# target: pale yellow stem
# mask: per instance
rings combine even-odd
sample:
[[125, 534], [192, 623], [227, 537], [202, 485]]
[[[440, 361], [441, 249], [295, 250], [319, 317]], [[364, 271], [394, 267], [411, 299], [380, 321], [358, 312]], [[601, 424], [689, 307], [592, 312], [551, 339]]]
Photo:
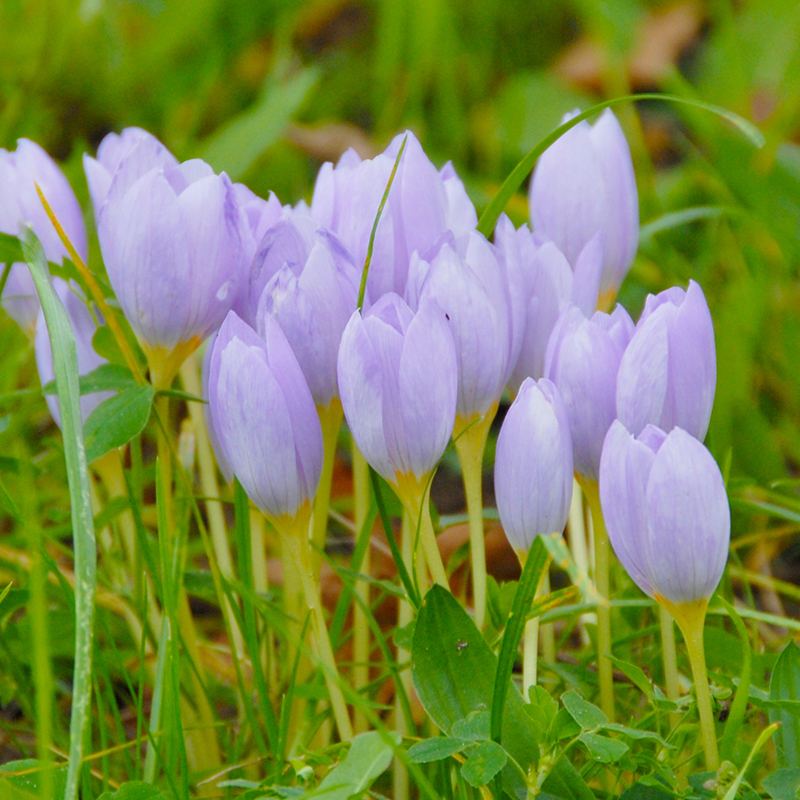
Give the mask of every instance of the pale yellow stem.
[[[363, 691], [369, 683], [369, 664], [371, 640], [367, 610], [370, 606], [370, 584], [366, 581], [358, 581], [356, 585], [356, 594], [359, 601], [355, 603], [353, 618], [354, 656], [353, 683], [355, 691]], [[352, 465], [354, 489], [354, 519], [356, 535], [360, 535], [368, 514], [369, 504], [369, 475], [367, 463], [353, 441], [352, 452]], [[354, 728], [356, 733], [365, 732], [370, 728], [366, 715], [357, 707], [354, 711]], [[360, 569], [361, 574], [369, 577], [371, 569], [371, 546], [367, 544]]]
[[322, 558], [326, 542], [328, 517], [330, 502], [337, 441], [343, 418], [343, 412], [340, 400], [335, 397], [327, 407], [316, 407], [322, 428], [324, 450], [322, 471], [314, 502], [313, 525], [312, 541], [314, 546], [312, 553], [312, 562], [315, 580], [319, 580]]
[[[401, 536], [401, 553], [404, 564], [410, 575], [414, 574], [415, 567], [414, 562], [413, 532], [414, 528], [408, 514], [404, 512]], [[395, 758], [393, 772], [393, 796], [398, 800], [407, 800], [409, 793], [409, 777], [407, 768], [400, 759]], [[402, 669], [410, 659], [410, 652], [402, 648], [397, 648], [397, 668], [402, 670], [399, 677], [407, 696], [411, 696], [412, 682], [410, 669]], [[401, 736], [407, 736], [408, 730], [401, 700], [399, 686], [395, 690], [394, 707], [395, 729]], [[398, 619], [398, 626], [403, 627], [409, 624], [413, 618], [413, 611], [410, 604], [405, 600], [401, 600], [399, 604]]]
[[339, 682], [336, 664], [324, 616], [318, 585], [314, 581], [308, 532], [311, 509], [307, 502], [292, 519], [284, 517], [273, 521], [274, 526], [283, 537], [284, 550], [289, 560], [294, 563], [294, 570], [299, 577], [306, 604], [312, 616], [314, 648], [323, 668], [326, 684], [338, 731], [342, 741], [351, 741], [353, 737], [351, 724], [343, 694]]
[[[675, 703], [678, 699], [679, 695], [679, 685], [677, 665], [676, 646], [673, 618], [665, 608], [660, 606], [660, 620], [662, 647], [662, 654], [667, 698]], [[670, 723], [673, 728], [680, 722], [680, 714], [674, 710], [670, 715]]]
[[[591, 510], [594, 534], [595, 570], [595, 581], [598, 593], [602, 599], [608, 599], [610, 592], [610, 546], [601, 508], [597, 481], [582, 480], [581, 485]], [[613, 664], [607, 656], [612, 653], [612, 637], [611, 633], [610, 604], [600, 602], [597, 607], [597, 647], [598, 677], [600, 689], [600, 706], [612, 723], [615, 717], [615, 703], [613, 681]]]
[[460, 460], [467, 504], [469, 524], [475, 622], [479, 630], [483, 628], [486, 609], [486, 563], [483, 518], [482, 487], [482, 475], [483, 457], [490, 427], [497, 410], [497, 403], [482, 416], [476, 415], [469, 419], [457, 418], [454, 430], [455, 448]]

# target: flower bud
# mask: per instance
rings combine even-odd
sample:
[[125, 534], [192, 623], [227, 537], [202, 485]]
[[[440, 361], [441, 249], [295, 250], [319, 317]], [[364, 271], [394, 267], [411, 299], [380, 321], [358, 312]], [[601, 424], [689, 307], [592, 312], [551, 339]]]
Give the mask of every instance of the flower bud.
[[691, 280], [687, 291], [674, 287], [655, 296], [649, 294], [642, 315], [620, 365], [617, 388], [617, 416], [631, 433], [638, 435], [648, 423], [668, 431], [678, 426], [702, 441], [707, 432], [713, 405], [716, 380], [716, 360], [713, 323], [702, 289], [696, 282]]
[[[18, 236], [20, 223], [30, 223], [41, 242], [47, 259], [59, 264], [68, 254], [46, 212], [36, 190], [38, 185], [70, 241], [84, 260], [87, 256], [87, 241], [81, 208], [68, 182], [57, 165], [40, 146], [27, 139], [19, 139], [15, 151], [0, 150], [0, 184], [3, 188], [0, 194], [0, 232]], [[3, 291], [2, 304], [6, 311], [22, 328], [32, 332], [39, 307], [38, 295], [26, 264], [19, 262], [12, 265]]]
[[459, 381], [457, 415], [466, 420], [485, 413], [500, 400], [514, 360], [514, 318], [509, 287], [495, 248], [479, 233], [471, 232], [456, 239], [446, 238], [428, 262], [414, 255], [410, 265], [407, 295], [411, 308], [416, 308], [426, 300], [435, 302], [443, 311], [452, 331], [457, 353]]
[[262, 293], [257, 316], [258, 331], [263, 334], [264, 318], [269, 315], [276, 319], [287, 338], [299, 362], [317, 406], [328, 407], [333, 399], [339, 396], [337, 377], [337, 359], [342, 333], [357, 305], [359, 276], [347, 253], [327, 231], [320, 229], [315, 233], [312, 247], [303, 263], [295, 265], [284, 264], [267, 285]]
[[390, 483], [397, 484], [400, 477], [411, 475], [420, 480], [433, 470], [450, 440], [455, 419], [458, 384], [458, 369], [453, 338], [443, 311], [432, 301], [423, 302], [415, 315], [400, 296], [390, 293], [380, 298], [363, 316], [358, 311], [353, 314], [342, 336], [338, 359], [338, 377], [341, 401], [350, 431], [368, 463]]
[[536, 382], [529, 378], [524, 381], [516, 398], [506, 414], [497, 442], [494, 473], [497, 507], [506, 536], [516, 551], [524, 553], [529, 550], [536, 535], [563, 531], [569, 514], [573, 484], [573, 457], [568, 415], [557, 388], [547, 378]]
[[638, 246], [639, 225], [638, 196], [630, 151], [621, 127], [612, 112], [606, 109], [592, 127], [585, 120], [577, 124], [548, 148], [538, 161], [531, 183], [529, 196], [533, 229], [535, 233], [553, 241], [574, 267], [580, 253], [592, 237], [599, 231], [603, 241], [603, 267], [600, 288], [601, 296], [615, 295], [632, 265]]
[[[54, 288], [65, 309], [74, 334], [77, 352], [78, 374], [84, 376], [108, 361], [94, 350], [92, 340], [97, 328], [97, 324], [79, 290], [57, 277], [53, 279]], [[40, 308], [36, 324], [35, 341], [35, 354], [37, 369], [43, 387], [54, 379], [55, 375], [49, 333], [43, 313]], [[115, 392], [108, 391], [83, 394], [80, 398], [81, 414], [84, 422], [95, 408], [105, 400], [112, 396]], [[46, 394], [45, 399], [52, 417], [59, 427], [61, 423], [59, 401], [56, 394]], [[103, 324], [102, 316], [96, 309], [95, 314]]]
[[569, 416], [576, 473], [590, 480], [597, 480], [603, 441], [610, 426], [616, 417], [616, 384], [620, 362], [634, 329], [632, 320], [623, 307], [617, 306], [611, 315], [598, 311], [588, 320], [576, 305], [570, 303], [560, 315], [549, 341], [545, 361], [545, 374], [559, 389]]
[[226, 461], [252, 501], [266, 514], [274, 518], [295, 516], [300, 508], [314, 497], [322, 470], [323, 450], [322, 432], [313, 399], [291, 348], [277, 323], [268, 316], [264, 323], [264, 339], [230, 311], [215, 341], [208, 376], [209, 407], [219, 444]]
[[311, 214], [318, 223], [336, 233], [352, 255], [357, 268], [363, 268], [376, 215], [404, 137], [407, 141], [376, 233], [367, 287], [373, 300], [390, 290], [401, 295], [405, 292], [409, 262], [414, 251], [424, 255], [448, 229], [458, 236], [477, 225], [477, 216], [460, 181], [449, 163], [438, 173], [412, 132], [397, 135], [384, 153], [371, 160], [362, 161], [353, 150], [347, 151], [336, 166], [325, 164], [319, 172], [311, 205]]
[[186, 162], [177, 167], [151, 169], [128, 186], [125, 163], [136, 155], [132, 152], [122, 161], [115, 174], [98, 218], [98, 234], [108, 274], [118, 300], [135, 333], [146, 350], [169, 353], [179, 345], [198, 344], [220, 325], [245, 279], [241, 230], [245, 222], [236, 201], [230, 181], [224, 173], [218, 176], [204, 162], [197, 160]]
[[126, 189], [154, 167], [174, 168], [179, 166], [179, 162], [159, 140], [147, 131], [137, 127], [130, 127], [123, 130], [121, 134], [111, 133], [107, 134], [99, 145], [96, 159], [84, 153], [83, 162], [96, 220], [108, 194], [112, 181], [121, 166], [124, 174], [117, 178], [118, 186], [123, 183]]
[[649, 424], [635, 439], [620, 422], [615, 420], [606, 437], [600, 468], [600, 498], [610, 541], [619, 559], [636, 584], [647, 594], [660, 602], [666, 600], [674, 606], [710, 598], [718, 584], [725, 568], [730, 539], [730, 511], [723, 479], [716, 462], [702, 443], [680, 428], [674, 428], [669, 434]]
[[502, 217], [495, 232], [495, 242], [502, 256], [517, 250], [520, 267], [519, 272], [510, 274], [511, 295], [518, 298], [522, 306], [520, 343], [519, 352], [508, 381], [509, 392], [515, 396], [525, 378], [532, 377], [537, 380], [543, 376], [546, 350], [550, 336], [560, 313], [570, 301], [575, 302], [585, 316], [590, 316], [596, 308], [602, 262], [602, 247], [600, 235], [595, 235], [584, 248], [577, 260], [574, 276], [568, 261], [552, 241], [543, 242], [524, 226], [516, 231], [506, 217]]

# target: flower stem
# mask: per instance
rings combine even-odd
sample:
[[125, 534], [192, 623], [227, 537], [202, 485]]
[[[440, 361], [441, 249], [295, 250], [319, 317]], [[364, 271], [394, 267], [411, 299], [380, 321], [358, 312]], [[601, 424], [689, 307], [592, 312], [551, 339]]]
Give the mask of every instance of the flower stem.
[[538, 677], [538, 655], [539, 633], [539, 617], [534, 617], [526, 622], [524, 633], [523, 668], [523, 695], [525, 702], [529, 702], [529, 694], [530, 688], [536, 685]]
[[[662, 647], [662, 653], [666, 692], [667, 698], [673, 702], [677, 701], [679, 694], [679, 688], [676, 649], [676, 644], [673, 619], [669, 612], [662, 606], [660, 606], [660, 620]], [[670, 723], [673, 728], [679, 723], [680, 715], [674, 711], [670, 713]]]
[[497, 403], [486, 414], [465, 420], [460, 417], [456, 419], [454, 434], [455, 448], [460, 460], [468, 510], [475, 621], [477, 627], [481, 630], [484, 624], [486, 608], [486, 563], [483, 518], [482, 491], [482, 475], [483, 457], [489, 430], [497, 410]]
[[293, 564], [294, 570], [300, 580], [306, 604], [311, 613], [314, 627], [314, 641], [316, 654], [321, 662], [335, 720], [342, 741], [351, 741], [353, 737], [351, 724], [343, 694], [339, 684], [337, 668], [323, 612], [318, 585], [314, 580], [310, 545], [308, 537], [308, 524], [311, 511], [310, 506], [306, 503], [293, 518], [284, 517], [273, 520], [273, 524], [283, 538], [284, 551]]
[[322, 471], [314, 502], [312, 542], [314, 546], [311, 554], [315, 580], [319, 580], [322, 558], [326, 542], [328, 518], [337, 441], [343, 418], [343, 412], [340, 400], [335, 397], [327, 407], [317, 407], [323, 435], [324, 454]]
[[[370, 629], [366, 611], [370, 606], [370, 587], [367, 581], [358, 581], [356, 585], [356, 593], [360, 601], [354, 604], [353, 630], [354, 642], [354, 657], [353, 682], [355, 690], [361, 692], [369, 684]], [[366, 520], [369, 508], [369, 476], [367, 463], [353, 441], [352, 452], [352, 463], [354, 490], [354, 516], [356, 535], [359, 536]], [[354, 727], [357, 733], [368, 731], [368, 722], [361, 708], [356, 708], [354, 715]], [[371, 567], [371, 551], [369, 543], [365, 550], [360, 570], [362, 574], [369, 576]]]
[[449, 583], [439, 549], [432, 523], [429, 506], [430, 496], [430, 476], [426, 475], [419, 479], [411, 474], [404, 476], [398, 476], [396, 488], [397, 494], [410, 518], [412, 531], [416, 531], [432, 577], [434, 581], [445, 588], [449, 589]]
[[673, 616], [684, 637], [686, 644], [695, 685], [696, 695], [707, 770], [716, 771], [719, 766], [719, 758], [705, 658], [704, 645], [704, 625], [708, 602], [706, 598], [689, 603], [673, 604], [664, 598], [656, 596], [656, 600]]
[[[595, 582], [601, 600], [607, 601], [610, 593], [610, 545], [600, 503], [598, 482], [581, 479], [581, 485], [591, 510], [594, 532], [595, 564]], [[606, 657], [612, 653], [612, 638], [611, 634], [610, 605], [606, 602], [601, 602], [597, 608], [597, 649], [598, 675], [600, 690], [600, 706], [612, 723], [615, 717], [615, 708], [613, 678], [613, 663]]]
[[[395, 685], [394, 708], [395, 731], [403, 737], [407, 736], [409, 732], [401, 698], [401, 691], [405, 691], [411, 697], [412, 687], [411, 669], [402, 669], [410, 658], [410, 652], [398, 646], [396, 659], [399, 672], [399, 679], [402, 683], [402, 689]], [[401, 538], [402, 558], [409, 575], [414, 575], [414, 560], [413, 534], [414, 526], [411, 521], [410, 516], [406, 511], [403, 516]], [[393, 796], [399, 800], [408, 800], [409, 792], [409, 778], [408, 771], [404, 763], [395, 757], [393, 771]], [[398, 628], [406, 626], [413, 620], [413, 612], [409, 601], [401, 599], [399, 603], [398, 618]]]

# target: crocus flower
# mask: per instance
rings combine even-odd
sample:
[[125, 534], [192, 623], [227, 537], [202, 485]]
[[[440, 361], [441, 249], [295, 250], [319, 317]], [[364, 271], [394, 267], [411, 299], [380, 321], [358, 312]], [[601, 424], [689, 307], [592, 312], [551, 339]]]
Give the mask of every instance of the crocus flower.
[[516, 356], [519, 340], [515, 338], [514, 317], [509, 284], [495, 248], [479, 233], [472, 231], [456, 239], [446, 238], [434, 255], [425, 260], [416, 255], [412, 258], [406, 295], [412, 310], [426, 300], [434, 301], [444, 312], [452, 331], [457, 353], [459, 379], [457, 416], [464, 420], [485, 414], [498, 403]]
[[362, 161], [353, 150], [348, 150], [336, 166], [326, 162], [319, 172], [311, 205], [311, 214], [318, 223], [336, 233], [350, 252], [357, 267], [363, 267], [376, 214], [404, 137], [407, 141], [376, 233], [367, 287], [373, 300], [389, 291], [404, 294], [410, 258], [414, 252], [425, 254], [447, 229], [457, 236], [477, 226], [477, 217], [462, 184], [449, 163], [438, 173], [412, 132], [397, 135], [384, 153], [371, 160]]
[[[97, 324], [79, 290], [57, 277], [53, 279], [55, 290], [65, 309], [75, 337], [79, 375], [85, 375], [107, 362], [105, 358], [98, 355], [93, 346], [92, 339], [97, 330]], [[35, 343], [35, 354], [38, 373], [43, 386], [52, 381], [55, 377], [49, 334], [43, 313], [40, 308], [36, 324]], [[96, 392], [82, 395], [80, 401], [82, 418], [84, 422], [95, 408], [102, 402], [112, 396], [114, 392]], [[60, 426], [61, 421], [58, 397], [54, 394], [46, 394], [45, 399], [54, 421]], [[103, 323], [99, 310], [95, 312], [96, 317]]]
[[681, 428], [675, 428], [668, 434], [652, 425], [647, 425], [635, 439], [619, 421], [615, 421], [606, 437], [600, 468], [600, 497], [610, 540], [616, 554], [634, 581], [649, 596], [676, 606], [710, 598], [721, 578], [726, 563], [730, 537], [730, 511], [723, 479], [715, 461], [703, 444]]
[[548, 344], [545, 362], [545, 375], [558, 387], [568, 412], [572, 437], [575, 470], [578, 475], [595, 482], [598, 478], [600, 457], [605, 436], [616, 416], [616, 384], [620, 362], [634, 329], [633, 321], [623, 307], [617, 306], [613, 313], [597, 312], [588, 319], [575, 304], [570, 304], [564, 309], [557, 322]]
[[[109, 278], [122, 309], [151, 360], [151, 367], [169, 362], [173, 372], [188, 353], [221, 324], [246, 278], [241, 229], [246, 223], [236, 201], [230, 181], [224, 173], [218, 176], [203, 161], [193, 160], [171, 168], [155, 167], [127, 186], [124, 157], [115, 174], [98, 218], [98, 234]], [[162, 367], [167, 380], [171, 369]]]
[[[548, 342], [559, 315], [569, 302], [574, 302], [586, 317], [591, 316], [597, 305], [602, 259], [602, 241], [599, 233], [592, 237], [578, 256], [574, 274], [566, 258], [552, 241], [543, 241], [524, 226], [517, 230], [503, 215], [495, 231], [495, 244], [502, 255], [517, 250], [520, 269], [511, 275], [511, 295], [519, 298], [522, 305], [520, 350], [508, 380], [508, 388], [512, 396], [516, 395], [523, 381], [529, 376], [537, 380], [543, 376], [545, 356]], [[512, 282], [516, 274], [517, 283]]]
[[606, 109], [592, 127], [585, 120], [577, 124], [548, 148], [538, 161], [531, 183], [529, 196], [532, 222], [534, 232], [554, 242], [573, 266], [586, 244], [599, 230], [603, 244], [603, 269], [600, 285], [601, 305], [609, 306], [631, 266], [638, 246], [638, 197], [630, 151], [622, 130], [612, 112]]
[[117, 178], [118, 184], [124, 183], [125, 188], [129, 188], [136, 180], [155, 167], [171, 168], [179, 167], [179, 162], [172, 154], [158, 139], [148, 132], [138, 127], [130, 127], [123, 130], [120, 134], [112, 133], [107, 134], [99, 145], [95, 159], [84, 153], [83, 161], [86, 178], [96, 218], [108, 194], [112, 180], [121, 166], [125, 174]]
[[339, 395], [337, 377], [337, 361], [340, 341], [345, 327], [357, 305], [359, 275], [349, 256], [331, 234], [320, 228], [314, 235], [313, 244], [303, 264], [293, 265], [285, 263], [266, 286], [261, 297], [257, 318], [258, 331], [264, 334], [265, 317], [270, 316], [277, 320], [297, 357], [317, 406], [326, 407]]
[[323, 455], [322, 432], [313, 399], [296, 358], [278, 323], [270, 317], [265, 318], [263, 339], [233, 312], [229, 312], [214, 343], [208, 376], [209, 406], [219, 444], [226, 461], [252, 501], [266, 514], [273, 518], [294, 518], [301, 507], [312, 499], [320, 479]]
[[497, 442], [494, 473], [497, 507], [504, 530], [509, 541], [518, 553], [527, 553], [536, 535], [563, 531], [569, 514], [573, 485], [573, 457], [568, 415], [560, 394], [554, 384], [545, 378], [537, 382], [530, 378], [524, 381], [516, 398], [506, 414]]
[[454, 424], [458, 386], [458, 370], [455, 347], [444, 312], [434, 302], [423, 302], [415, 315], [400, 296], [390, 293], [380, 298], [363, 316], [355, 311], [342, 336], [338, 359], [338, 377], [341, 400], [349, 428], [366, 461], [390, 483], [397, 485], [402, 476], [411, 476], [419, 480], [431, 473], [447, 446]]
[[[48, 260], [59, 264], [68, 254], [38, 197], [35, 186], [38, 185], [70, 241], [83, 259], [87, 257], [87, 239], [81, 209], [69, 184], [57, 165], [40, 146], [26, 139], [19, 139], [16, 150], [11, 152], [0, 148], [0, 231], [17, 237], [21, 222], [30, 223], [41, 242]], [[11, 267], [3, 293], [2, 304], [9, 315], [24, 329], [32, 333], [39, 307], [38, 297], [27, 266], [23, 263], [15, 263]]]
[[713, 322], [701, 287], [691, 280], [687, 291], [674, 287], [655, 296], [649, 295], [634, 334], [620, 364], [617, 388], [617, 416], [630, 432], [637, 436], [649, 422], [669, 432], [676, 425], [702, 441], [707, 432], [714, 399], [716, 379], [716, 361]]

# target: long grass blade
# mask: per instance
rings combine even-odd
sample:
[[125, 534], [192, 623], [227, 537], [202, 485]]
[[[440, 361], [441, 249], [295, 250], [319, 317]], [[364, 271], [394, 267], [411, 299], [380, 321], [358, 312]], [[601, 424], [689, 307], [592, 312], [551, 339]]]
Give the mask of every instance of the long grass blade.
[[60, 402], [61, 424], [70, 498], [74, 553], [76, 634], [72, 708], [71, 712], [69, 762], [65, 787], [65, 800], [77, 800], [80, 769], [83, 755], [83, 743], [90, 707], [92, 687], [92, 648], [94, 624], [94, 601], [96, 586], [96, 545], [80, 405], [77, 353], [74, 335], [67, 315], [50, 282], [46, 258], [41, 244], [31, 229], [25, 228], [21, 235], [23, 250], [38, 293], [49, 332], [58, 397]]

